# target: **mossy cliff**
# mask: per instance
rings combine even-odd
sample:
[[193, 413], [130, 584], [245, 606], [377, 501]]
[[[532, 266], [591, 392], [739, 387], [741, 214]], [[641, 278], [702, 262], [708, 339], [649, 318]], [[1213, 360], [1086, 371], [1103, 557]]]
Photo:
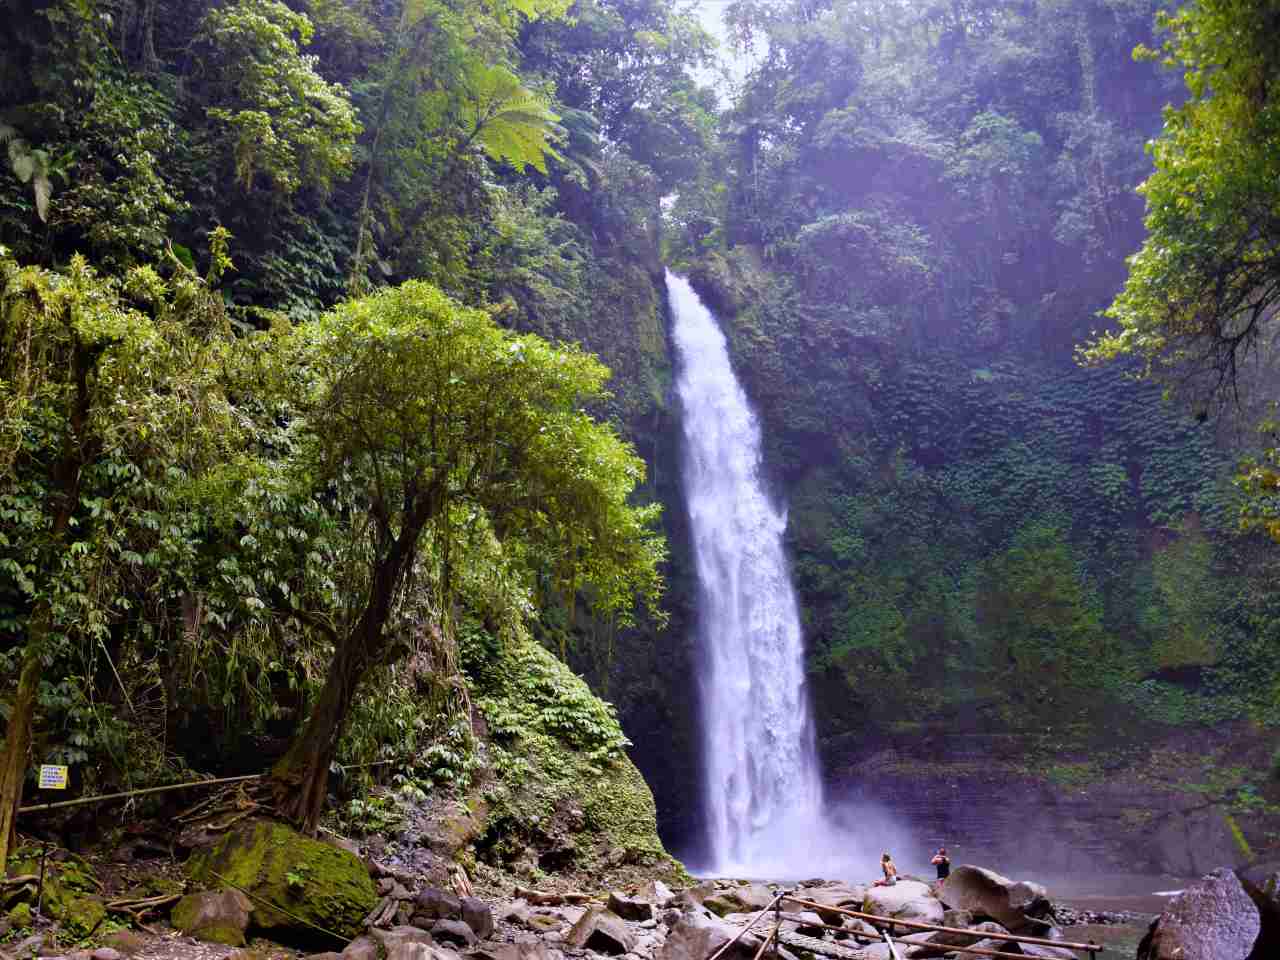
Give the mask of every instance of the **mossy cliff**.
[[470, 661], [478, 709], [487, 727], [490, 776], [478, 785], [485, 824], [474, 845], [479, 858], [535, 881], [550, 872], [603, 874], [633, 865], [676, 874], [681, 868], [667, 854], [658, 836], [656, 808], [651, 790], [625, 752], [627, 742], [612, 707], [593, 695], [586, 683], [556, 657], [531, 639], [519, 639], [494, 657], [477, 657], [484, 635], [471, 634]]

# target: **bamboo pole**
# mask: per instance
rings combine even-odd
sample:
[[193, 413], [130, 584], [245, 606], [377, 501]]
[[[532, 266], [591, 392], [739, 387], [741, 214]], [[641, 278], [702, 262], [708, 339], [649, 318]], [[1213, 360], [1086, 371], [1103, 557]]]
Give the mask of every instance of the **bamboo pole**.
[[[818, 909], [834, 912], [871, 922], [904, 926], [926, 931], [932, 931], [972, 935], [973, 931], [917, 921], [884, 917], [792, 897], [784, 897], [787, 901]], [[1015, 942], [1057, 947], [1088, 952], [1098, 952], [1103, 948], [1095, 943], [1082, 943], [1020, 935], [1010, 933], [999, 935], [1001, 939]]]
[[195, 787], [215, 785], [263, 778], [264, 774], [240, 776], [188, 782], [121, 792], [49, 803], [30, 805], [19, 808], [18, 814], [72, 807], [87, 804]]
[[732, 938], [715, 951], [707, 960], [717, 960], [744, 935], [785, 896], [780, 893]]
[[[1002, 960], [1019, 960], [1027, 955], [982, 948], [958, 946], [945, 944], [929, 944], [912, 941], [903, 941], [899, 942], [906, 942], [914, 946], [929, 946], [945, 952], [959, 952], [992, 957]], [[783, 922], [795, 922], [807, 928], [820, 928], [842, 933], [855, 941], [871, 943], [876, 941], [876, 935], [864, 931], [822, 923], [795, 920], [794, 915]], [[976, 939], [1003, 939], [998, 935], [969, 930], [964, 932]], [[1066, 947], [1063, 941], [1053, 941], [1054, 945]], [[1100, 944], [1093, 949], [1102, 951]], [[893, 923], [901, 923], [904, 921], [896, 920]], [[808, 946], [801, 949], [811, 950]], [[844, 946], [838, 943], [833, 946]]]

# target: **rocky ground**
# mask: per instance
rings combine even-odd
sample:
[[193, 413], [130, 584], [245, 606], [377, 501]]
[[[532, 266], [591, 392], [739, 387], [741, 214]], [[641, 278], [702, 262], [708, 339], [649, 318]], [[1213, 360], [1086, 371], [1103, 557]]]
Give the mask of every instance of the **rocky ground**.
[[[1135, 957], [1135, 945], [1138, 960], [1263, 960], [1279, 958], [1280, 872], [1267, 865], [1212, 873], [1173, 899], [1157, 923], [1148, 915], [1055, 905], [1045, 887], [970, 865], [959, 865], [944, 884], [904, 876], [893, 888], [816, 879], [786, 886], [725, 879], [696, 882], [668, 864], [630, 864], [528, 878], [491, 865], [431, 862], [425, 870], [380, 842], [364, 850], [341, 838], [308, 839], [267, 818], [240, 820], [179, 863], [142, 838], [113, 857], [81, 858], [59, 849], [49, 862], [43, 917], [33, 915], [32, 861], [19, 861], [17, 878], [0, 885], [0, 960], [618, 960], [708, 960], [723, 948], [723, 960], [889, 960], [888, 932], [900, 958], [984, 956], [1082, 958], [1088, 953], [1067, 943], [1121, 944], [1123, 953], [1107, 948], [1100, 957]], [[777, 926], [777, 948], [765, 942]]]

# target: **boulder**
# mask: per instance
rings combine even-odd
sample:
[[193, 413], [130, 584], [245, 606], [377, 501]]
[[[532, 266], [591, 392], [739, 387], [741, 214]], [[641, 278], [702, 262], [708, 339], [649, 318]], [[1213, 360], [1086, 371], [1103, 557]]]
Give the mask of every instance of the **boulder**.
[[665, 905], [673, 898], [674, 893], [665, 883], [657, 879], [650, 879], [641, 884], [636, 893], [636, 897], [658, 905]]
[[[415, 943], [429, 945], [434, 942], [430, 933], [412, 926], [397, 926], [387, 930], [373, 929], [369, 932], [373, 940], [382, 947], [382, 951], [388, 955], [397, 947], [404, 943]], [[357, 938], [361, 940], [369, 938]]]
[[1046, 889], [1039, 884], [1028, 881], [1014, 881], [990, 870], [970, 865], [963, 865], [954, 869], [948, 878], [941, 884], [938, 894], [943, 904], [954, 909], [969, 910], [975, 917], [982, 916], [997, 921], [1012, 932], [1018, 932], [1032, 926], [1038, 926], [1033, 918], [1046, 915], [1051, 909]]
[[462, 901], [452, 893], [436, 888], [425, 888], [417, 894], [414, 913], [432, 919], [458, 919], [462, 917]]
[[901, 880], [892, 886], [873, 887], [869, 889], [863, 902], [863, 912], [889, 918], [940, 924], [945, 912], [942, 904], [935, 896], [927, 883], [910, 880]]
[[[682, 914], [671, 924], [665, 941], [655, 956], [655, 960], [704, 960], [738, 933], [738, 929], [710, 916], [692, 910]], [[762, 940], [754, 930], [746, 933], [726, 952], [725, 960], [752, 960]]]
[[435, 945], [406, 941], [398, 944], [387, 953], [386, 960], [459, 960], [459, 954], [450, 949]]
[[824, 885], [819, 887], [802, 890], [799, 895], [801, 899], [812, 901], [820, 906], [805, 909], [812, 909], [819, 915], [823, 922], [839, 926], [845, 918], [843, 914], [823, 907], [840, 907], [845, 909], [860, 910], [868, 888], [864, 886]]
[[1264, 960], [1280, 956], [1280, 860], [1257, 863], [1235, 871], [1243, 887], [1259, 909], [1261, 930], [1249, 960]]
[[434, 922], [430, 930], [431, 936], [435, 941], [452, 944], [461, 947], [470, 947], [478, 942], [478, 938], [471, 926], [461, 920], [447, 919], [441, 919]]
[[246, 895], [234, 889], [187, 894], [172, 907], [170, 918], [174, 928], [201, 941], [238, 947], [246, 945], [246, 932], [250, 923], [253, 905]]
[[559, 960], [563, 955], [548, 948], [541, 940], [532, 942], [506, 943], [484, 942], [469, 952], [464, 956], [478, 960]]
[[1246, 960], [1251, 957], [1261, 930], [1261, 920], [1258, 908], [1234, 872], [1223, 867], [1206, 876], [1171, 899], [1163, 913], [1156, 920], [1138, 948], [1137, 960]]
[[488, 904], [476, 897], [463, 897], [461, 901], [461, 918], [474, 933], [478, 940], [483, 940], [488, 938], [493, 934], [494, 924], [491, 910]]
[[379, 952], [377, 943], [369, 937], [361, 936], [351, 941], [341, 953], [345, 960], [378, 960]]
[[566, 936], [565, 941], [569, 946], [615, 955], [626, 954], [636, 946], [636, 937], [622, 919], [608, 909], [596, 906], [587, 909]]
[[347, 940], [362, 933], [364, 919], [377, 903], [376, 892], [365, 864], [345, 850], [302, 835], [275, 820], [248, 821], [226, 835], [216, 846], [192, 856], [189, 867], [194, 879], [212, 886], [222, 882], [243, 889], [253, 896], [253, 926], [277, 937], [313, 940], [319, 927]]
[[775, 893], [766, 886], [759, 884], [749, 884], [733, 888], [724, 892], [721, 897], [736, 905], [742, 912], [757, 912], [769, 906], [775, 898]]
[[655, 914], [653, 903], [647, 900], [636, 897], [629, 897], [617, 891], [612, 891], [608, 899], [608, 909], [612, 911], [625, 920], [637, 922], [653, 919]]
[[[1017, 947], [1025, 956], [1037, 958], [1044, 960], [1079, 960], [1076, 953], [1063, 947], [1022, 943], [1018, 943]], [[1008, 944], [1005, 949], [1008, 950], [1013, 944]]]

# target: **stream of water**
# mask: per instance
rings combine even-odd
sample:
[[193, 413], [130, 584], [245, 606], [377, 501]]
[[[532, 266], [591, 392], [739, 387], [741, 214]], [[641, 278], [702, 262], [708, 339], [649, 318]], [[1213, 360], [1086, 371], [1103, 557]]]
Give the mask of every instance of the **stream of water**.
[[705, 871], [724, 875], [785, 877], [813, 876], [816, 856], [829, 860], [814, 732], [805, 686], [803, 638], [783, 540], [786, 512], [768, 496], [762, 474], [760, 425], [731, 367], [726, 340], [714, 317], [683, 278], [667, 273], [678, 367], [676, 387], [682, 407], [684, 439], [683, 477], [699, 583], [699, 632], [701, 712], [706, 769], [704, 795], [711, 861]]

